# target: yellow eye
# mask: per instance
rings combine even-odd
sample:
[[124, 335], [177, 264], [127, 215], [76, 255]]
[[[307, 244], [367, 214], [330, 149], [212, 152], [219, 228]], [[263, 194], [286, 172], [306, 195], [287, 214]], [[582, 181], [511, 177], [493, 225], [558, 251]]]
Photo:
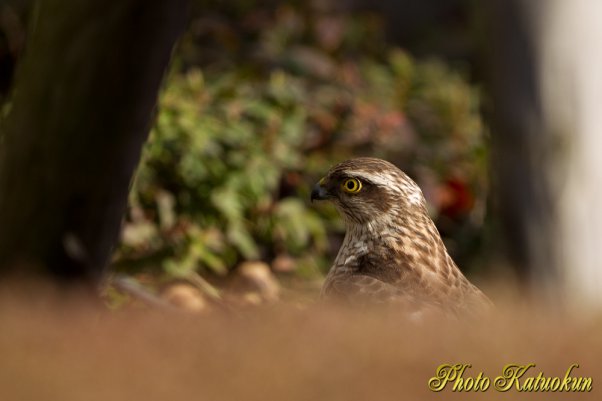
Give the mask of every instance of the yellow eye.
[[357, 193], [362, 189], [362, 185], [360, 181], [357, 179], [353, 178], [349, 178], [344, 181], [341, 187], [345, 192], [352, 193]]

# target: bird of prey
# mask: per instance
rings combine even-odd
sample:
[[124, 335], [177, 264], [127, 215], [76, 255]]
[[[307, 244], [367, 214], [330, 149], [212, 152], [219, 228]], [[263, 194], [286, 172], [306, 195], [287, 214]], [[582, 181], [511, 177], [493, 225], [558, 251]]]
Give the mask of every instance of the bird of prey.
[[455, 315], [468, 314], [473, 315], [489, 309], [491, 303], [487, 297], [464, 276], [447, 252], [436, 226], [427, 213], [426, 202], [420, 189], [415, 182], [393, 164], [380, 159], [363, 157], [345, 161], [333, 167], [314, 187], [310, 199], [332, 201], [346, 222], [346, 233], [341, 247], [322, 288], [322, 297], [328, 299], [338, 299], [353, 305], [394, 302], [401, 305], [412, 315], [433, 312], [451, 312]]

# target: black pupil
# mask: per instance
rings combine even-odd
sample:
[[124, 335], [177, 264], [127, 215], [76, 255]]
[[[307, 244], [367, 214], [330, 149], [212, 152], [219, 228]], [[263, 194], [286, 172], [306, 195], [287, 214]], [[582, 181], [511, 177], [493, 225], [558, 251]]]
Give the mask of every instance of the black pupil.
[[355, 182], [351, 180], [350, 179], [347, 183], [347, 186], [349, 190], [353, 190], [355, 187]]

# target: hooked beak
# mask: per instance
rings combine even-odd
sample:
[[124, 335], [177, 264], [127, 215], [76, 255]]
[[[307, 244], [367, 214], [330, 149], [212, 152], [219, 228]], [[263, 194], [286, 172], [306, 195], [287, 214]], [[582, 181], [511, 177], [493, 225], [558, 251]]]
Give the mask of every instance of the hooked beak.
[[315, 185], [312, 190], [310, 199], [313, 204], [314, 199], [315, 200], [323, 200], [327, 199], [331, 196], [330, 195], [326, 189], [319, 183], [315, 184]]

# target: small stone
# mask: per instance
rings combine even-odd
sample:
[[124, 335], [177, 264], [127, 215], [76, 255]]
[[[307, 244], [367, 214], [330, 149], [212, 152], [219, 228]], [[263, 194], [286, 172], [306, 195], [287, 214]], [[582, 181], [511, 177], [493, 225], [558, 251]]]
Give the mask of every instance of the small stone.
[[255, 293], [259, 295], [262, 300], [270, 302], [278, 299], [280, 294], [280, 286], [276, 278], [271, 271], [269, 265], [260, 261], [250, 261], [241, 263], [237, 268], [233, 279], [232, 286], [235, 291], [246, 293]]
[[283, 273], [289, 273], [295, 271], [297, 267], [297, 263], [293, 258], [286, 254], [279, 254], [272, 262], [272, 270], [276, 272]]
[[207, 312], [209, 309], [209, 305], [207, 301], [198, 289], [186, 283], [175, 283], [167, 286], [161, 293], [161, 298], [175, 306], [193, 312]]

